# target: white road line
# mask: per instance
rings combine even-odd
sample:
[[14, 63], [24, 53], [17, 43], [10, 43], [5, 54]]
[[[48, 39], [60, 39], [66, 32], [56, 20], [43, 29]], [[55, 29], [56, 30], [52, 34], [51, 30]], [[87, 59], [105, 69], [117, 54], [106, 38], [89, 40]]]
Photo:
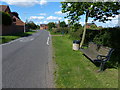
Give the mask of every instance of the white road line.
[[22, 39], [21, 38], [20, 42], [28, 42], [34, 40], [33, 36], [32, 38], [30, 38], [27, 37]]
[[49, 36], [47, 40], [47, 45], [49, 45]]

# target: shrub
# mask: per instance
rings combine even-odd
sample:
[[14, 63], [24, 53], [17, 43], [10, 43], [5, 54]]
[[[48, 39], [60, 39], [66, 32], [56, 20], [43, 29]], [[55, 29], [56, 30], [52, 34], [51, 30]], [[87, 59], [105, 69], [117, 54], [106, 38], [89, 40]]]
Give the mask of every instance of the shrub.
[[56, 27], [54, 22], [49, 22], [48, 25], [48, 30], [53, 30], [51, 29]]
[[69, 30], [69, 28], [67, 27], [61, 27], [59, 28], [53, 28], [52, 31], [53, 33], [57, 33], [68, 34]]
[[5, 25], [11, 25], [12, 23], [12, 19], [10, 15], [11, 14], [9, 14], [5, 12], [0, 12], [0, 15], [2, 15], [2, 24]]
[[70, 33], [70, 38], [74, 40], [81, 40], [82, 38], [83, 28], [79, 28], [79, 29], [73, 32], [72, 33], [72, 29]]

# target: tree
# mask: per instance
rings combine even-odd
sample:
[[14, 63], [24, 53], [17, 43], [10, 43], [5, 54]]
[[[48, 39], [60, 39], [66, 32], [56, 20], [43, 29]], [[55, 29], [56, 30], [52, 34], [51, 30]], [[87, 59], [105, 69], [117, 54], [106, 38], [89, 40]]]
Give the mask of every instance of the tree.
[[51, 30], [51, 29], [56, 27], [54, 22], [49, 22], [48, 25], [48, 29]]
[[18, 17], [16, 18], [20, 19], [19, 16], [20, 15], [16, 12], [12, 12], [12, 15]]
[[12, 19], [10, 15], [11, 14], [9, 14], [5, 12], [1, 12], [0, 10], [0, 15], [2, 15], [2, 24], [5, 25], [11, 25], [12, 23]]
[[32, 21], [27, 22], [29, 21], [26, 22], [26, 27], [28, 27], [28, 29], [37, 29], [37, 25]]
[[71, 20], [70, 24], [71, 23], [72, 24], [78, 22], [79, 22], [80, 18], [81, 20], [80, 16], [83, 15], [85, 15], [85, 22], [84, 29], [81, 42], [80, 44], [80, 48], [81, 48], [84, 42], [86, 31], [86, 25], [88, 21], [88, 17], [94, 18], [93, 19], [93, 21], [99, 20], [97, 21], [105, 23], [105, 21], [112, 20], [108, 17], [110, 17], [114, 18], [116, 15], [120, 14], [119, 9], [120, 11], [120, 3], [116, 2], [63, 2], [61, 3], [62, 5], [62, 11], [63, 13], [67, 13], [67, 17], [65, 17]]
[[61, 23], [60, 21], [60, 27], [66, 27], [67, 26], [65, 22], [66, 21], [62, 21]]

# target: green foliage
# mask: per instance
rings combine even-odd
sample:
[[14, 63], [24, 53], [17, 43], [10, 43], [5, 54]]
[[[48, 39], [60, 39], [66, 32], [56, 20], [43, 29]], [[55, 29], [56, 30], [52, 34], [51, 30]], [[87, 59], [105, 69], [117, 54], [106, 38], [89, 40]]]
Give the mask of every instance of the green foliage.
[[88, 17], [94, 18], [94, 21], [99, 20], [100, 22], [104, 22], [109, 20], [111, 20], [107, 18], [110, 17], [115, 17], [116, 14], [117, 16], [120, 12], [119, 13], [120, 7], [120, 3], [116, 2], [64, 2], [60, 3], [62, 4], [62, 12], [64, 13], [68, 13], [67, 15], [67, 19], [68, 17], [71, 21], [71, 23], [74, 23], [79, 21], [81, 15], [88, 14]]
[[9, 14], [5, 12], [1, 12], [0, 10], [0, 15], [2, 15], [2, 24], [5, 25], [11, 25], [12, 24], [12, 20], [10, 14]]
[[105, 46], [110, 47], [114, 49], [115, 49], [113, 53], [109, 63], [106, 65], [113, 67], [118, 67], [118, 62], [120, 58], [119, 53], [120, 55], [120, 45], [119, 47], [120, 43], [120, 38], [119, 40], [120, 32], [120, 28], [119, 27], [117, 28], [104, 28], [101, 30], [87, 30], [85, 42], [87, 46], [88, 44], [88, 43], [92, 41], [98, 44]]
[[28, 21], [30, 22], [26, 22], [26, 27], [29, 29], [37, 29], [39, 27], [32, 21]]
[[40, 30], [40, 25], [36, 25], [38, 30], [39, 28]]
[[120, 41], [119, 37], [120, 33], [120, 28], [105, 28], [99, 31], [101, 32], [94, 36], [96, 37], [94, 38], [93, 41], [99, 44], [101, 44], [105, 46], [112, 47], [113, 48], [120, 49], [119, 44], [120, 46]]
[[64, 22], [66, 21], [62, 21], [61, 23], [60, 21], [60, 27], [67, 27], [66, 23]]
[[96, 25], [92, 25], [89, 27], [93, 28], [97, 28], [97, 26]]
[[12, 15], [18, 17], [16, 18], [20, 19], [19, 16], [20, 15], [16, 12], [12, 12]]
[[48, 29], [51, 30], [51, 29], [56, 27], [54, 22], [49, 22], [48, 25]]
[[[110, 17], [114, 17], [119, 14], [120, 14], [119, 9], [120, 11], [120, 3], [118, 2], [63, 2], [61, 3], [62, 5], [62, 13], [67, 13], [67, 17], [65, 17], [69, 19], [70, 21], [71, 19], [70, 23], [73, 24], [77, 22], [78, 23], [81, 18], [79, 17], [85, 14], [85, 23], [87, 23], [88, 19], [88, 17], [94, 18], [93, 19], [93, 21], [99, 20], [97, 21], [105, 23], [105, 21], [112, 20], [108, 18]], [[85, 40], [86, 29], [86, 25], [85, 26], [82, 38], [80, 45], [80, 49], [81, 48]]]
[[81, 26], [83, 25], [76, 23], [70, 26], [71, 30], [71, 32], [75, 32], [79, 29], [83, 27]]
[[52, 31], [54, 33], [59, 33], [64, 34], [68, 34], [69, 30], [69, 28], [67, 27], [62, 27], [58, 28], [53, 28]]
[[83, 28], [82, 27], [78, 29], [75, 29], [77, 30], [73, 32], [72, 29], [70, 33], [70, 38], [73, 40], [81, 40], [82, 36]]

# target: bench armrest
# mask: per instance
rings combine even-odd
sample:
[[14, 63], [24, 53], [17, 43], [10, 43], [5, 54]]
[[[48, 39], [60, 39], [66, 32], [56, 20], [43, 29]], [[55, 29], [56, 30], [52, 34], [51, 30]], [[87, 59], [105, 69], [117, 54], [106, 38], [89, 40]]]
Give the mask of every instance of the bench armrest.
[[107, 59], [108, 57], [109, 56], [98, 55], [97, 58], [99, 60], [103, 60], [103, 61]]

